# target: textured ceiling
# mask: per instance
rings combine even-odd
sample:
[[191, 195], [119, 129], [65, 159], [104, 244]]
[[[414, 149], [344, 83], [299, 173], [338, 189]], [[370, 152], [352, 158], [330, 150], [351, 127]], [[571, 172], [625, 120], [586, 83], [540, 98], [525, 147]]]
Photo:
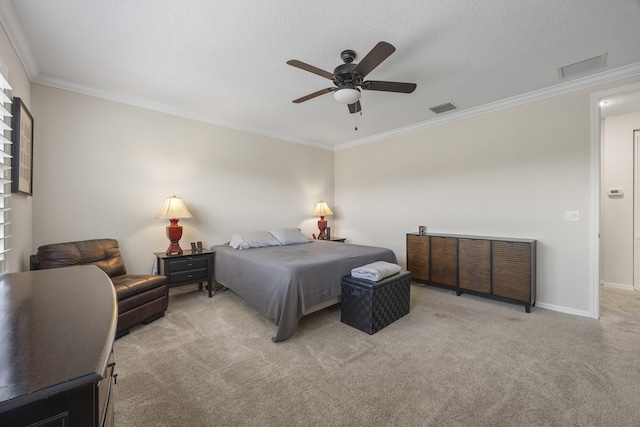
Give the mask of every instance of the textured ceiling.
[[[446, 115], [460, 114], [483, 106], [602, 73], [610, 73], [622, 67], [640, 74], [640, 2], [636, 0], [486, 0], [471, 2], [467, 0], [323, 1], [278, 0], [270, 1], [238, 0], [225, 2], [206, 0], [39, 0], [21, 1], [0, 0], [0, 19], [34, 82], [91, 94], [201, 120], [330, 149], [363, 141], [404, 128], [417, 126], [440, 118], [428, 108], [450, 101], [460, 108]], [[332, 85], [329, 80], [285, 64], [294, 58], [330, 72], [341, 63], [340, 52], [348, 48], [357, 51], [356, 63], [381, 39], [394, 45], [397, 51], [366, 77], [373, 80], [386, 80], [417, 83], [417, 90], [411, 94], [364, 91], [361, 99], [362, 115], [352, 115], [329, 94], [295, 105], [292, 100]], [[557, 68], [606, 53], [606, 65], [587, 74], [561, 79]]]

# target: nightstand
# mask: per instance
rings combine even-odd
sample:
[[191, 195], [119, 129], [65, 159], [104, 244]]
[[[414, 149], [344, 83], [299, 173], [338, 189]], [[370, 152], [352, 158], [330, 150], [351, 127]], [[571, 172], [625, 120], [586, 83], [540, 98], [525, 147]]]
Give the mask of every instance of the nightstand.
[[[330, 237], [332, 238], [322, 239], [323, 240], [336, 242], [340, 242], [344, 243], [345, 242], [347, 238], [339, 237]], [[313, 234], [313, 239], [316, 240], [317, 240], [316, 236], [317, 235]]]
[[156, 253], [158, 274], [163, 275], [167, 277], [167, 284], [169, 288], [189, 284], [198, 283], [201, 291], [203, 282], [207, 281], [207, 288], [210, 298], [213, 294], [214, 260], [215, 252], [210, 250], [203, 249], [198, 251], [185, 250], [181, 255], [168, 255], [163, 252]]

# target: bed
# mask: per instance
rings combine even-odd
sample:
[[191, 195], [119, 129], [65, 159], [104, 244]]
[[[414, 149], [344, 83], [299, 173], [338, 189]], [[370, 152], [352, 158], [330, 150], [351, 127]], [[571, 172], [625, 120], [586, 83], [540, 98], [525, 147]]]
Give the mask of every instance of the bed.
[[306, 243], [268, 246], [247, 248], [242, 250], [236, 249], [229, 244], [215, 246], [215, 279], [221, 285], [235, 292], [250, 306], [272, 321], [277, 327], [273, 342], [286, 340], [295, 334], [299, 319], [319, 307], [327, 306], [338, 301], [341, 293], [341, 278], [349, 274], [353, 268], [377, 261], [398, 262], [394, 252], [385, 248], [318, 240], [313, 240]]

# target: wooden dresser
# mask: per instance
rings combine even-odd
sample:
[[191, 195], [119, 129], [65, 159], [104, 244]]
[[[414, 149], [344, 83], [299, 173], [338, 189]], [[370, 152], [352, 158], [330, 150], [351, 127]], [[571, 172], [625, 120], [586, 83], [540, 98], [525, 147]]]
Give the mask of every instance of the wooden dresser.
[[526, 311], [530, 312], [531, 306], [535, 305], [536, 291], [536, 240], [524, 239], [428, 233], [423, 235], [408, 233], [406, 242], [407, 252], [407, 269], [411, 272], [413, 280], [456, 290], [457, 294], [467, 293], [524, 304]]
[[0, 275], [0, 332], [2, 339], [0, 350], [0, 426], [63, 426], [67, 427], [114, 426], [112, 383], [115, 377], [112, 351], [117, 321], [117, 307], [115, 290], [108, 276], [96, 266], [79, 266], [64, 268]]

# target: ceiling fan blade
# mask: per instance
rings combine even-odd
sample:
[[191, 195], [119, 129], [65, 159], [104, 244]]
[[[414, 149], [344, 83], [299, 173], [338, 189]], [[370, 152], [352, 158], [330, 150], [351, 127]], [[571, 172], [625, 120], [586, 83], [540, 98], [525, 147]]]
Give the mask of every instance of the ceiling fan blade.
[[361, 111], [361, 105], [359, 101], [359, 99], [356, 103], [348, 105], [349, 111], [352, 114], [356, 113]]
[[381, 41], [358, 63], [353, 71], [358, 73], [364, 77], [369, 73], [387, 58], [395, 51], [395, 47], [388, 43], [383, 41]]
[[287, 64], [318, 75], [326, 78], [330, 80], [334, 78], [333, 74], [313, 66], [297, 60], [288, 60]]
[[417, 85], [413, 83], [394, 82], [384, 81], [366, 81], [361, 84], [362, 89], [368, 90], [381, 91], [393, 92], [402, 93], [412, 93], [416, 89]]
[[299, 103], [304, 102], [311, 99], [319, 96], [336, 90], [336, 88], [327, 88], [315, 92], [300, 98], [293, 100], [293, 103]]

